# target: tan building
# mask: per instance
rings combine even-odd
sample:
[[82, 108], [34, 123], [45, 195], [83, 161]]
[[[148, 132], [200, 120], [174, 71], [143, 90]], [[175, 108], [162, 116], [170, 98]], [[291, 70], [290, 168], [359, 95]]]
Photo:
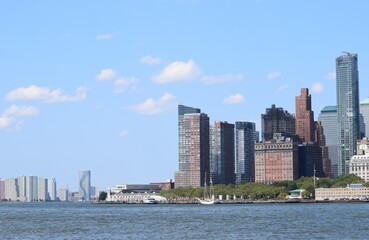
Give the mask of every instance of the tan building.
[[317, 201], [330, 200], [365, 200], [369, 199], [369, 188], [365, 187], [361, 184], [351, 184], [351, 185], [345, 188], [319, 188], [315, 189], [315, 198]]
[[298, 179], [298, 143], [293, 142], [290, 138], [274, 140], [268, 142], [258, 143], [255, 144], [255, 182], [267, 183], [271, 183], [281, 181], [290, 180], [294, 180]]

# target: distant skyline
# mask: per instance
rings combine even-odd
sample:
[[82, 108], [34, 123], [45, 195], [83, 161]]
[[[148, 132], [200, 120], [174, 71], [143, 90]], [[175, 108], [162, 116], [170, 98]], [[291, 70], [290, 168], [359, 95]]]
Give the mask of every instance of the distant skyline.
[[71, 191], [78, 191], [78, 172], [85, 169], [91, 170], [91, 184], [103, 190], [115, 184], [160, 182], [174, 178], [173, 173], [178, 170], [178, 132], [177, 105], [181, 104], [199, 109], [210, 117], [210, 123], [225, 121], [232, 123], [239, 121], [256, 122], [256, 129], [260, 131], [261, 114], [273, 104], [291, 113], [295, 112], [295, 96], [299, 96], [301, 88], [309, 88], [315, 120], [324, 106], [336, 105], [335, 59], [345, 51], [358, 54], [360, 101], [369, 97], [369, 36], [366, 25], [369, 2], [361, 0], [351, 4], [344, 0], [306, 1], [237, 0], [233, 1], [187, 0], [148, 0], [144, 1], [99, 2], [84, 1], [24, 2], [4, 1], [0, 10], [2, 36], [0, 40], [0, 135], [1, 153], [0, 178], [35, 175], [56, 178], [59, 189], [69, 185]]

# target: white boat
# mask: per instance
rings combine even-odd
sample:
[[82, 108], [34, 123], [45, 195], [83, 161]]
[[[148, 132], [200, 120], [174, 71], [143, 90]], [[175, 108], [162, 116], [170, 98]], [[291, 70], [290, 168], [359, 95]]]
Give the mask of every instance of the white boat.
[[143, 201], [143, 203], [148, 204], [157, 204], [158, 203], [155, 198], [151, 197], [147, 197], [149, 198], [144, 198]]
[[196, 198], [200, 203], [201, 204], [208, 205], [220, 203], [220, 201], [219, 199], [215, 199], [213, 186], [212, 181], [211, 175], [210, 178], [210, 189], [209, 193], [208, 190], [206, 182], [206, 171], [205, 173], [204, 190], [204, 195], [203, 199], [197, 198]]

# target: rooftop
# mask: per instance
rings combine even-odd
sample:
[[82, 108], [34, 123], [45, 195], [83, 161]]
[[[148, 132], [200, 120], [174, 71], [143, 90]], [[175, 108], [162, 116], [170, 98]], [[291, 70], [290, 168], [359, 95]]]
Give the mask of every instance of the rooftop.
[[337, 111], [337, 107], [335, 106], [326, 106], [320, 111], [323, 112]]

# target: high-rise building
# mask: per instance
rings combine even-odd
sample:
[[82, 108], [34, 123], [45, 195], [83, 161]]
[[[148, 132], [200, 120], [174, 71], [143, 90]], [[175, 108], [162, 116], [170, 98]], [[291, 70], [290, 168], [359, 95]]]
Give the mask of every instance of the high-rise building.
[[301, 95], [296, 97], [295, 101], [296, 115], [296, 133], [299, 137], [302, 142], [313, 142], [314, 140], [314, 112], [312, 111], [311, 96], [308, 89], [306, 88], [302, 88], [301, 91]]
[[38, 201], [47, 201], [48, 199], [48, 180], [44, 178], [40, 178], [39, 176], [38, 181]]
[[325, 175], [323, 171], [322, 150], [320, 146], [313, 142], [305, 142], [298, 145], [298, 156], [299, 162], [298, 160], [299, 172], [299, 177], [305, 176], [306, 177], [310, 177], [314, 176], [314, 171], [316, 177], [324, 177]]
[[17, 187], [18, 191], [17, 196], [18, 194], [18, 199], [16, 200], [23, 201], [28, 201], [27, 196], [27, 180], [26, 176], [19, 176], [17, 179]]
[[359, 110], [359, 84], [358, 61], [357, 54], [347, 53], [336, 58], [336, 83], [337, 105], [338, 151], [338, 157], [339, 161], [338, 168], [338, 174], [340, 175], [348, 172], [348, 164], [352, 156], [355, 155], [357, 141], [360, 137]]
[[337, 110], [336, 106], [327, 106], [322, 109], [320, 114], [319, 116], [319, 120], [322, 126], [324, 131], [325, 141], [325, 145], [326, 145], [328, 149], [328, 153], [331, 163], [331, 176], [333, 177], [337, 177], [338, 175], [338, 143], [337, 120]]
[[26, 193], [27, 201], [29, 202], [33, 201], [37, 201], [38, 199], [38, 177], [36, 176], [26, 176]]
[[68, 201], [68, 196], [69, 192], [68, 188], [60, 188], [62, 189], [58, 189], [58, 193], [57, 196], [59, 200], [59, 201], [63, 201], [64, 202]]
[[323, 126], [322, 126], [320, 121], [315, 121], [315, 143], [321, 148], [322, 156], [323, 172], [325, 177], [333, 177], [332, 173], [331, 172], [331, 160], [329, 157], [329, 153], [328, 148], [326, 145], [326, 140]]
[[214, 125], [210, 127], [210, 171], [212, 175], [212, 180], [214, 184], [226, 184], [226, 185], [235, 183], [235, 170], [234, 131], [234, 125], [226, 122], [221, 122], [217, 121]]
[[57, 190], [56, 182], [55, 178], [48, 178], [47, 183], [48, 200], [52, 201], [56, 201], [57, 200], [56, 195], [57, 195], [56, 188]]
[[18, 200], [19, 195], [18, 180], [17, 178], [7, 178], [9, 179], [5, 179], [5, 199], [12, 201], [14, 201]]
[[5, 181], [4, 179], [0, 179], [0, 201], [4, 199], [5, 199]]
[[298, 144], [289, 138], [282, 138], [278, 139], [274, 139], [267, 142], [255, 143], [255, 182], [268, 183], [290, 180], [297, 180], [299, 175], [298, 160]]
[[90, 192], [91, 186], [91, 172], [89, 171], [80, 171], [79, 174], [79, 201], [90, 201], [90, 196], [91, 196]]
[[291, 137], [295, 135], [295, 117], [291, 114], [281, 108], [277, 107], [273, 104], [271, 108], [267, 108], [265, 114], [261, 114], [262, 134], [262, 141], [269, 141], [273, 139], [274, 132], [275, 133], [281, 133], [285, 135], [290, 135]]
[[365, 128], [365, 132], [364, 136], [368, 138], [369, 138], [369, 97], [360, 102], [360, 113], [362, 114], [363, 118], [363, 120]]
[[243, 122], [239, 121], [235, 123], [235, 157], [236, 183], [239, 184], [242, 182], [255, 182], [255, 172], [254, 149], [255, 143], [259, 133], [255, 131], [255, 123], [251, 122]]
[[194, 187], [203, 186], [205, 181], [208, 183], [210, 178], [210, 171], [209, 162], [210, 158], [209, 153], [209, 118], [205, 113], [201, 113], [200, 109], [179, 105], [178, 108], [178, 127], [179, 149], [179, 171], [175, 173], [175, 187], [185, 187], [190, 186]]

